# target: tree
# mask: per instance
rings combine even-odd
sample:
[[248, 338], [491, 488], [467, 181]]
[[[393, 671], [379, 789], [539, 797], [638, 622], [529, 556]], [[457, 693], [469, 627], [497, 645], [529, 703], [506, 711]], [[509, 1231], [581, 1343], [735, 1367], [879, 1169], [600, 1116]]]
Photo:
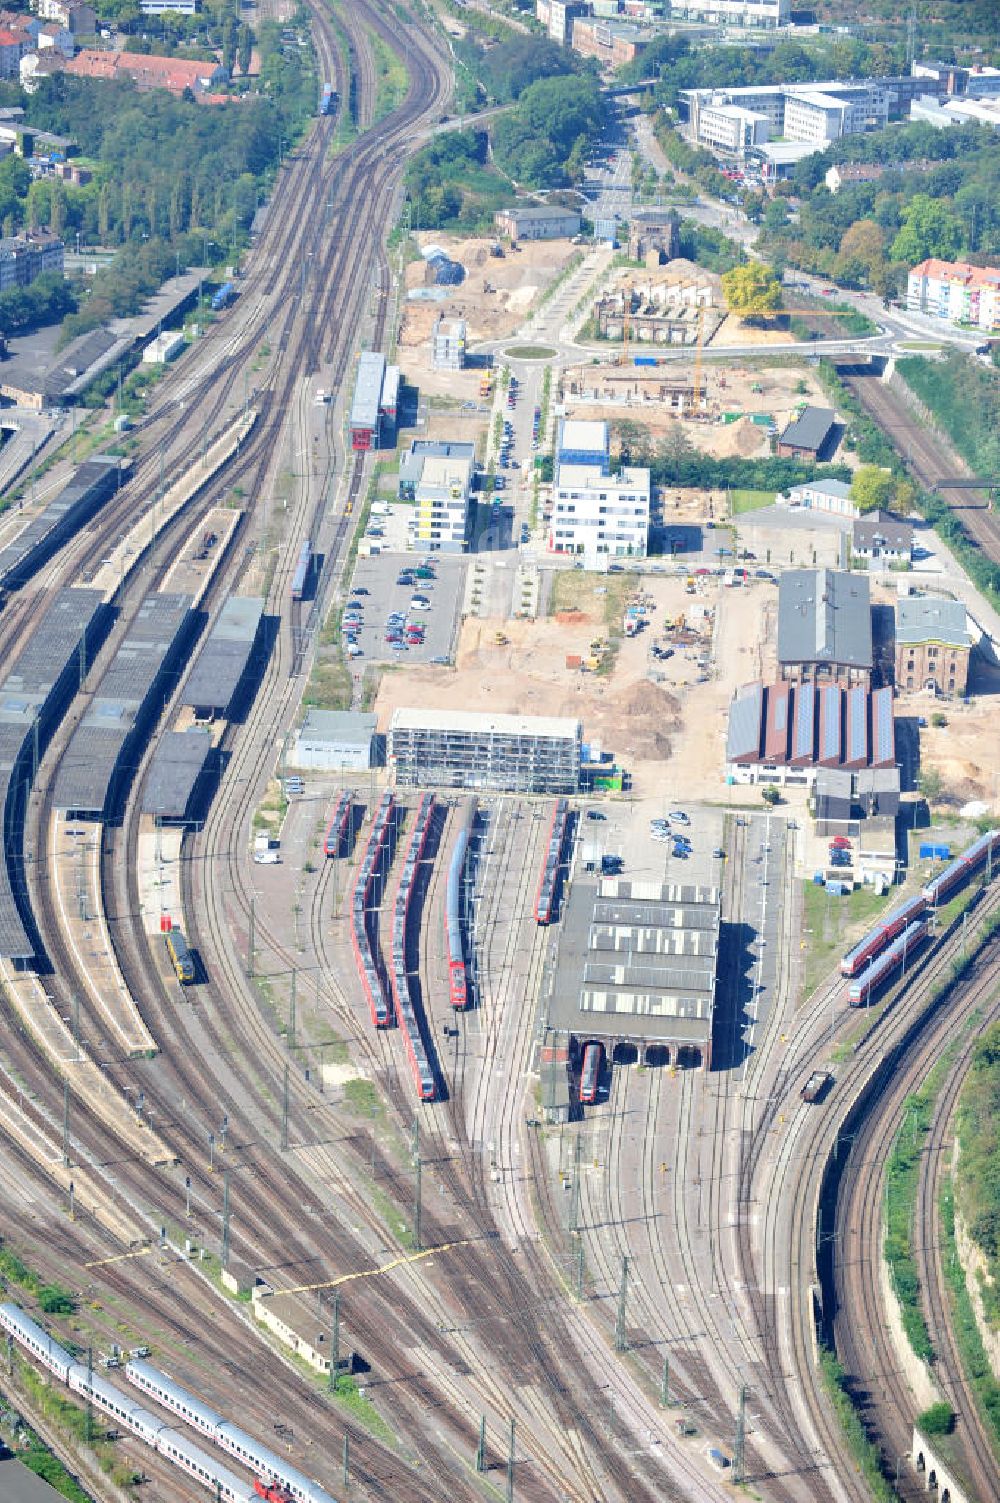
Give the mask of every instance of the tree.
[[896, 236], [891, 249], [892, 259], [913, 266], [930, 257], [938, 257], [945, 260], [954, 259], [963, 244], [962, 222], [946, 203], [932, 198], [924, 193], [917, 193], [901, 211], [902, 226]]
[[837, 274], [839, 280], [851, 283], [872, 282], [885, 261], [885, 235], [883, 230], [873, 219], [860, 219], [848, 227], [841, 239], [837, 259]]
[[945, 1401], [938, 1401], [927, 1408], [918, 1416], [917, 1423], [918, 1428], [926, 1435], [941, 1435], [950, 1433], [954, 1425], [955, 1413]]
[[941, 773], [932, 767], [921, 770], [917, 780], [918, 789], [929, 804], [940, 802], [943, 796], [944, 784]]
[[891, 502], [895, 489], [895, 481], [891, 472], [874, 465], [863, 465], [855, 473], [852, 479], [850, 490], [851, 498], [863, 513], [875, 510], [887, 509]]
[[752, 260], [741, 266], [737, 266], [722, 275], [722, 287], [728, 309], [742, 317], [766, 317], [780, 311], [782, 299], [781, 285], [770, 269], [760, 262]]
[[763, 801], [770, 806], [774, 806], [781, 802], [781, 794], [778, 788], [771, 785], [766, 785], [762, 790], [761, 796]]

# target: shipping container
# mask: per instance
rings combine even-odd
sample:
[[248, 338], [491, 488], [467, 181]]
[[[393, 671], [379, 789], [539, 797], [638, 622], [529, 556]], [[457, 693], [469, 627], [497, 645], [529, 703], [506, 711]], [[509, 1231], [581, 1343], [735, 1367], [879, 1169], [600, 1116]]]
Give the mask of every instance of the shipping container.
[[951, 860], [950, 846], [936, 843], [921, 843], [919, 849], [919, 859], [946, 860]]

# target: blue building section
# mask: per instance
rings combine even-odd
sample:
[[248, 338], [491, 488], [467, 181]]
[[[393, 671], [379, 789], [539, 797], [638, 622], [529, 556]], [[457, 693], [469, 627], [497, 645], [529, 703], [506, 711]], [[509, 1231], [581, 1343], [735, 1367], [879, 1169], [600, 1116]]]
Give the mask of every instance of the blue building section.
[[603, 475], [609, 473], [610, 457], [607, 422], [562, 419], [559, 424], [556, 449], [556, 465], [578, 465], [598, 468]]

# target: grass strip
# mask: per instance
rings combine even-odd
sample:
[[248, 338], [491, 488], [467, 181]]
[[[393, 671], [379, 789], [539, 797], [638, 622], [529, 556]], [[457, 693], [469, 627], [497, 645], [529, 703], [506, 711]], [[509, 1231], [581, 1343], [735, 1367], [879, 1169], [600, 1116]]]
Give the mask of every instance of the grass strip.
[[1000, 1458], [1000, 1384], [994, 1376], [985, 1350], [967, 1286], [964, 1269], [959, 1257], [955, 1229], [954, 1185], [951, 1174], [942, 1177], [939, 1207], [939, 1223], [942, 1242], [944, 1278], [950, 1293], [953, 1330], [966, 1380], [996, 1453]]
[[878, 1447], [870, 1440], [850, 1394], [845, 1373], [836, 1356], [827, 1347], [819, 1347], [819, 1366], [822, 1379], [846, 1438], [850, 1452], [869, 1485], [876, 1503], [896, 1503], [898, 1495], [882, 1473]]
[[934, 1114], [934, 1103], [951, 1067], [960, 1041], [954, 1037], [930, 1072], [920, 1090], [906, 1099], [902, 1120], [887, 1165], [884, 1213], [885, 1225], [884, 1255], [900, 1307], [904, 1331], [914, 1354], [928, 1362], [934, 1361], [935, 1351], [920, 1302], [920, 1284], [913, 1236], [917, 1187], [921, 1161]]

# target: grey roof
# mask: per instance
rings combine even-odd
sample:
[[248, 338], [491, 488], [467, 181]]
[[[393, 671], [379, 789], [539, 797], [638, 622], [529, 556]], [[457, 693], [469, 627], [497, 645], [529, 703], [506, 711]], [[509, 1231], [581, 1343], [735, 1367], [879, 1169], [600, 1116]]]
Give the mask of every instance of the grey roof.
[[96, 456], [80, 466], [51, 502], [0, 552], [0, 584], [7, 588], [16, 588], [34, 573], [61, 542], [70, 535], [117, 489], [119, 468], [124, 462], [112, 456]]
[[850, 770], [831, 768], [817, 767], [815, 782], [815, 791], [818, 796], [823, 796], [850, 800], [852, 793], [852, 774]]
[[122, 753], [144, 705], [158, 681], [161, 672], [188, 615], [192, 599], [191, 595], [162, 593], [148, 596], [128, 627], [82, 719], [74, 733], [57, 776], [53, 799], [56, 807], [101, 815], [107, 802], [110, 787]]
[[467, 460], [473, 465], [475, 461], [475, 445], [471, 443], [425, 440], [412, 441], [409, 451], [400, 459], [398, 475], [400, 483], [411, 482], [415, 485], [420, 481], [425, 460], [429, 458], [443, 458]]
[[876, 539], [897, 551], [909, 551], [913, 546], [914, 532], [912, 525], [887, 513], [874, 511], [855, 519], [853, 526], [853, 545], [855, 549], [869, 551]]
[[858, 794], [886, 792], [899, 794], [901, 783], [901, 774], [898, 766], [889, 768], [881, 768], [859, 769], [855, 774], [855, 786]]
[[225, 715], [245, 673], [256, 642], [264, 607], [264, 598], [231, 596], [222, 608], [197, 658], [181, 694], [181, 704], [199, 709], [211, 709]]
[[816, 452], [821, 450], [835, 424], [836, 416], [832, 409], [819, 408], [807, 406], [796, 420], [789, 424], [780, 436], [779, 443], [806, 449]]
[[356, 376], [349, 424], [353, 428], [365, 428], [377, 432], [379, 421], [379, 411], [386, 368], [386, 359], [383, 353], [367, 351], [360, 355]]
[[516, 206], [506, 212], [520, 221], [535, 222], [542, 222], [557, 219], [570, 219], [579, 222], [580, 218], [579, 212], [555, 205], [540, 207]]
[[151, 761], [143, 795], [142, 812], [165, 819], [182, 820], [186, 818], [195, 788], [212, 748], [212, 738], [207, 730], [192, 728], [184, 732], [171, 732], [161, 737]]
[[[103, 594], [98, 590], [66, 589], [59, 591], [0, 687], [0, 805], [6, 810], [11, 777], [36, 722], [43, 714], [54, 690], [76, 657], [80, 642], [103, 603]], [[7, 828], [5, 820], [4, 862], [0, 863], [0, 956], [25, 962], [33, 957], [34, 950], [14, 897], [11, 868], [21, 858], [22, 830]]]
[[62, 1496], [50, 1484], [30, 1470], [18, 1458], [0, 1458], [0, 1495], [6, 1503], [62, 1503]]
[[966, 607], [962, 602], [936, 597], [909, 596], [898, 599], [896, 610], [896, 644], [918, 644], [931, 643], [968, 649], [973, 641], [968, 629]]
[[779, 581], [779, 599], [777, 655], [780, 663], [818, 663], [871, 669], [873, 658], [869, 583], [864, 575], [824, 570], [786, 570]]
[[730, 705], [726, 755], [729, 762], [736, 762], [742, 759], [756, 760], [760, 749], [761, 725], [764, 703], [764, 693], [762, 684], [754, 683], [741, 688]]
[[368, 748], [377, 728], [377, 717], [374, 713], [343, 711], [326, 711], [310, 708], [305, 715], [299, 735], [299, 741], [329, 742], [339, 745], [347, 744]]

